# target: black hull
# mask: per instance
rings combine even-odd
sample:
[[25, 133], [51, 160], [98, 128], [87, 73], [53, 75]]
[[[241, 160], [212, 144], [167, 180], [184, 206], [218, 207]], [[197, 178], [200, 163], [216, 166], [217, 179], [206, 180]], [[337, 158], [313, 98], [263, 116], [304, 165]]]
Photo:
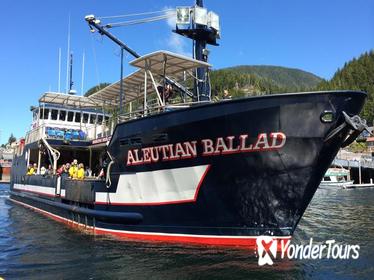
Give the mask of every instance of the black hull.
[[[143, 219], [136, 223], [122, 223], [95, 218], [85, 214], [86, 225], [96, 228], [98, 233], [111, 233], [127, 237], [194, 242], [211, 244], [248, 244], [242, 240], [266, 234], [281, 237], [291, 236], [315, 192], [325, 172], [336, 155], [343, 142], [351, 131], [344, 129], [327, 141], [326, 136], [345, 121], [342, 112], [352, 116], [359, 113], [364, 103], [366, 94], [358, 92], [330, 92], [322, 93], [276, 95], [236, 100], [212, 104], [202, 105], [187, 109], [172, 111], [117, 125], [108, 148], [114, 162], [111, 166], [111, 185], [108, 190], [103, 182], [91, 183], [91, 199], [83, 200], [84, 186], [75, 203], [80, 206], [102, 211], [129, 213], [138, 213]], [[33, 191], [26, 196], [21, 196], [22, 188], [15, 189], [14, 185], [44, 185], [38, 182], [25, 182], [28, 178], [21, 179], [22, 168], [13, 168], [11, 198], [69, 220], [75, 219], [71, 210], [49, 205], [32, 199]], [[211, 139], [215, 149], [220, 137], [225, 139], [226, 149], [231, 144], [229, 151], [217, 148], [218, 154], [212, 153], [203, 145], [204, 139]], [[177, 143], [195, 143], [197, 155], [186, 153], [186, 149], [178, 155], [175, 149]], [[321, 115], [325, 112], [332, 112], [335, 116], [332, 122], [321, 122]], [[71, 200], [57, 195], [47, 198], [54, 201], [71, 204]], [[63, 190], [67, 184], [84, 185], [88, 182], [63, 182], [61, 186]], [[153, 149], [153, 158], [148, 162], [147, 148]], [[261, 135], [266, 135], [267, 141], [259, 143]], [[186, 195], [192, 190], [186, 185], [196, 187], [192, 195]], [[247, 135], [242, 144], [240, 135]], [[210, 242], [221, 238], [227, 241]], [[163, 150], [157, 147], [171, 145]], [[276, 137], [284, 135], [285, 139]]]

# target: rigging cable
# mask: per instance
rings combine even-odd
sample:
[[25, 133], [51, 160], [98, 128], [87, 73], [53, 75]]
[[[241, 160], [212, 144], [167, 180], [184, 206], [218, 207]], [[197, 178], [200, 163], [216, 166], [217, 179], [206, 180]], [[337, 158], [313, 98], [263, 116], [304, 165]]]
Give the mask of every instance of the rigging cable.
[[131, 17], [147, 15], [162, 13], [167, 13], [172, 11], [176, 11], [173, 9], [167, 9], [163, 10], [150, 12], [137, 13], [131, 14], [120, 15], [114, 16], [109, 16], [97, 17], [97, 19], [107, 19], [118, 18]]
[[206, 81], [206, 77], [205, 79], [198, 79], [195, 75], [194, 76], [192, 72], [188, 71], [185, 72], [189, 75], [194, 79], [199, 82], [205, 82]]
[[92, 33], [91, 42], [92, 50], [94, 58], [95, 72], [98, 86], [100, 83], [100, 79], [98, 67], [97, 62], [96, 50], [95, 47], [93, 34]]
[[133, 20], [115, 23], [110, 23], [105, 25], [106, 28], [110, 28], [117, 27], [133, 25], [140, 24], [157, 21], [167, 19], [174, 16], [174, 14], [172, 13], [168, 13], [168, 14], [152, 17], [140, 19]]

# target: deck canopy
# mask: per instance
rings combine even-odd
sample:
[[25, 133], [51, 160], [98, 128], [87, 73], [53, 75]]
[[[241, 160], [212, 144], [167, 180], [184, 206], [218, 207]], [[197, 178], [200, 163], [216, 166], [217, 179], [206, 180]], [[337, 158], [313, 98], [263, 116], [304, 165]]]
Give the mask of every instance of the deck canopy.
[[[123, 100], [123, 105], [125, 102], [130, 102], [143, 97], [144, 89], [144, 72], [146, 71], [140, 69], [126, 77], [122, 79], [122, 83], [125, 100]], [[114, 106], [118, 106], [120, 101], [120, 88], [121, 80], [104, 88], [89, 96], [89, 98], [96, 102]], [[152, 83], [147, 83], [147, 93], [150, 94], [155, 92]], [[161, 79], [162, 78], [158, 75], [153, 75], [157, 83]]]
[[39, 102], [41, 103], [45, 103], [58, 105], [70, 107], [81, 108], [97, 108], [102, 107], [103, 104], [99, 102], [88, 97], [81, 96], [62, 93], [50, 92], [46, 92], [40, 97]]
[[[139, 99], [144, 99], [145, 92], [148, 95], [156, 92], [155, 85], [162, 85], [164, 74], [175, 81], [180, 82], [186, 72], [201, 67], [211, 67], [211, 65], [205, 62], [197, 60], [181, 55], [166, 51], [157, 51], [138, 58], [129, 63], [131, 65], [140, 69], [119, 81], [108, 86], [93, 94], [89, 98], [93, 101], [99, 103], [104, 103], [110, 106], [119, 106], [120, 94], [120, 85], [122, 81], [124, 97], [123, 104], [129, 102]], [[147, 82], [145, 82], [145, 73], [147, 73]], [[153, 76], [154, 83], [152, 80]]]
[[160, 75], [164, 75], [164, 67], [165, 69], [165, 73], [168, 77], [176, 74], [180, 74], [186, 71], [201, 67], [207, 68], [212, 66], [205, 62], [197, 60], [178, 54], [166, 51], [158, 51], [143, 56], [133, 60], [130, 64], [141, 69], [145, 69], [149, 70], [153, 73], [156, 73]]

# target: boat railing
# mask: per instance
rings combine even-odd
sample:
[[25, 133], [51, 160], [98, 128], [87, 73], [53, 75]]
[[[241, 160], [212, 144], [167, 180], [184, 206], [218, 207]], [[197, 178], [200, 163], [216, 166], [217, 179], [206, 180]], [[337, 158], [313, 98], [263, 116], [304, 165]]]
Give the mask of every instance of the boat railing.
[[42, 139], [42, 138], [51, 139], [55, 139], [69, 141], [89, 141], [94, 140], [88, 136], [88, 132], [83, 128], [79, 129], [69, 128], [61, 128], [55, 127], [49, 124], [43, 123], [33, 128], [33, 129], [26, 133], [26, 138], [25, 140], [26, 144], [33, 143]]
[[147, 116], [159, 114], [159, 113], [188, 108], [197, 105], [211, 103], [211, 101], [199, 101], [191, 102], [193, 101], [189, 102], [182, 102], [166, 104], [165, 106], [155, 105], [147, 107], [146, 109], [142, 108], [137, 110], [124, 113], [118, 115], [118, 121], [119, 123], [128, 121], [130, 120], [142, 118]]
[[44, 124], [34, 127], [33, 129], [26, 133], [25, 144], [33, 143], [40, 140], [45, 134], [45, 126]]

